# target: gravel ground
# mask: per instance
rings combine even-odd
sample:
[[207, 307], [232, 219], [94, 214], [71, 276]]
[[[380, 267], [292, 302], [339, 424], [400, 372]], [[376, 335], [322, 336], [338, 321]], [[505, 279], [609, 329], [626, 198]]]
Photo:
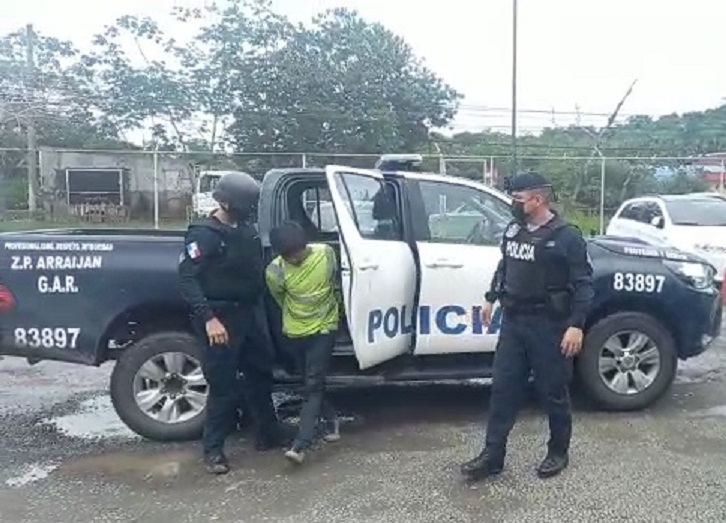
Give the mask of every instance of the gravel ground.
[[107, 394], [109, 367], [93, 369], [47, 362], [31, 367], [19, 359], [0, 360], [0, 522], [13, 522], [228, 522], [331, 523], [342, 522], [498, 522], [726, 522], [726, 398], [726, 343], [723, 338], [704, 356], [681, 365], [677, 382], [667, 397], [646, 412], [618, 414], [594, 412], [578, 405], [570, 469], [564, 475], [544, 482], [536, 478], [534, 468], [545, 452], [546, 423], [533, 407], [523, 413], [513, 432], [506, 471], [500, 479], [471, 486], [458, 476], [458, 464], [479, 450], [487, 400], [486, 387], [413, 387], [349, 391], [337, 394], [336, 402], [350, 417], [340, 442], [322, 447], [301, 470], [289, 467], [279, 452], [257, 453], [240, 437], [230, 443], [234, 472], [223, 478], [208, 478], [199, 467], [196, 444], [162, 445], [139, 440], [122, 425], [111, 409]]

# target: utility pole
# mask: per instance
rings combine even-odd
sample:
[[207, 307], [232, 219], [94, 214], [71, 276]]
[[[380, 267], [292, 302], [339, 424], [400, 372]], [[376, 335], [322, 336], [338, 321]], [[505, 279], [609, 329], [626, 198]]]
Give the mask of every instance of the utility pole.
[[[38, 177], [37, 166], [37, 141], [34, 112], [31, 108], [28, 112], [26, 127], [27, 125], [27, 161], [28, 195], [28, 209], [31, 213], [37, 210]], [[35, 65], [34, 55], [35, 35], [32, 24], [26, 25], [26, 60], [25, 69], [26, 95], [31, 106], [35, 103], [36, 88]]]
[[518, 170], [517, 159], [517, 70], [517, 42], [518, 38], [517, 31], [517, 17], [518, 11], [517, 0], [513, 0], [512, 39], [512, 79], [511, 83], [512, 95], [511, 133], [512, 149], [512, 174], [516, 174]]
[[[6, 210], [6, 198], [7, 190], [6, 183], [5, 174], [4, 170], [0, 168], [0, 221], [2, 220], [5, 214]], [[6, 114], [4, 102], [0, 101], [0, 126], [4, 123], [6, 118]]]

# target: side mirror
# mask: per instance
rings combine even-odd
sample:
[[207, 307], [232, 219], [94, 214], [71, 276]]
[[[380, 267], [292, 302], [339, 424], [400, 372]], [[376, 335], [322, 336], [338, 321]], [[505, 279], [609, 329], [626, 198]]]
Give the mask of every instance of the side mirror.
[[665, 224], [663, 216], [656, 216], [651, 219], [650, 224], [655, 227], [662, 230]]

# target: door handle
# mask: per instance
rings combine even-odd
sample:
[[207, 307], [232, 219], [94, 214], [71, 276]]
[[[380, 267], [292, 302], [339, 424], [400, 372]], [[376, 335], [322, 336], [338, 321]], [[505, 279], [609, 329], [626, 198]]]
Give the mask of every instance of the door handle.
[[373, 270], [377, 270], [379, 266], [378, 264], [372, 263], [368, 262], [370, 263], [364, 263], [358, 266], [358, 269], [362, 271]]
[[464, 263], [458, 263], [445, 259], [439, 259], [435, 261], [426, 264], [427, 267], [432, 268], [462, 268]]

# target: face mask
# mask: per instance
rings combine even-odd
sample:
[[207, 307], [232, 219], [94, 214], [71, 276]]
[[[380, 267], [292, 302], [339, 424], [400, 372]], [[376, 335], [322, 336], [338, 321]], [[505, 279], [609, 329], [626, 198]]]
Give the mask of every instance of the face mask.
[[527, 215], [524, 208], [524, 203], [520, 201], [513, 201], [511, 207], [511, 212], [513, 216], [517, 221], [522, 222], [526, 221]]

